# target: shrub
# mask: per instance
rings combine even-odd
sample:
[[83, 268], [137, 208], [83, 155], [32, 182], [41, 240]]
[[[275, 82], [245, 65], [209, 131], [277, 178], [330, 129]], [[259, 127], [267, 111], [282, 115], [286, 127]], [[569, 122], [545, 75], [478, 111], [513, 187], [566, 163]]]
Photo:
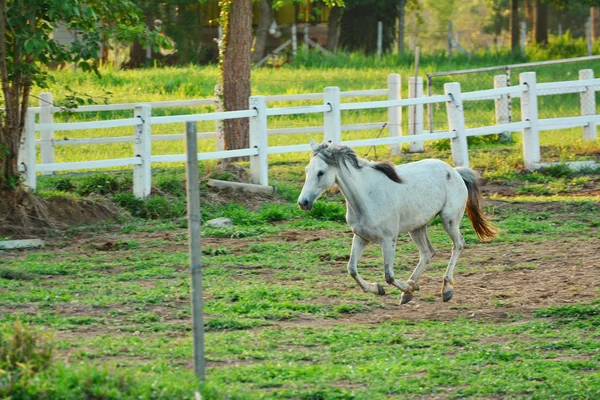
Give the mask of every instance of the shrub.
[[158, 175], [155, 180], [156, 186], [164, 193], [180, 197], [185, 194], [184, 188], [181, 180], [177, 176], [171, 175]]
[[82, 179], [77, 189], [77, 193], [84, 196], [94, 193], [96, 194], [103, 195], [114, 193], [120, 189], [120, 185], [119, 180], [116, 176], [103, 173], [104, 174], [96, 174], [87, 176]]
[[313, 218], [321, 220], [341, 222], [346, 222], [346, 209], [343, 205], [336, 203], [319, 202], [315, 202], [311, 211], [310, 210], [310, 214]]

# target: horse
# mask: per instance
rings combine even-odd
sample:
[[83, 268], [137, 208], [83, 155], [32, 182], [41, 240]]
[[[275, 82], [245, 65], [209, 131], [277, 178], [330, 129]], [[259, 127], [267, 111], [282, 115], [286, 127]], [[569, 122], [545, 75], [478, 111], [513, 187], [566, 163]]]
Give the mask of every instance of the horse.
[[[380, 245], [383, 253], [385, 282], [402, 291], [401, 304], [407, 304], [419, 289], [418, 281], [435, 252], [427, 234], [427, 224], [439, 214], [444, 229], [452, 240], [452, 253], [444, 275], [441, 294], [444, 303], [452, 299], [454, 286], [453, 272], [465, 242], [460, 230], [460, 223], [466, 208], [467, 214], [480, 241], [488, 241], [497, 236], [497, 229], [487, 220], [480, 207], [480, 189], [476, 173], [472, 169], [461, 167], [454, 168], [440, 160], [428, 159], [397, 166], [389, 162], [372, 162], [359, 158], [353, 149], [328, 142], [317, 144], [311, 139], [311, 158], [306, 170], [306, 179], [297, 203], [302, 210], [311, 210], [314, 202], [327, 190], [337, 185], [346, 200], [346, 220], [354, 235], [348, 267], [348, 271], [364, 292], [385, 295], [385, 290], [380, 283], [367, 283], [358, 273], [357, 265], [366, 245], [372, 242]], [[420, 257], [416, 267], [406, 282], [394, 278], [394, 259], [398, 234], [407, 232], [417, 245]]]

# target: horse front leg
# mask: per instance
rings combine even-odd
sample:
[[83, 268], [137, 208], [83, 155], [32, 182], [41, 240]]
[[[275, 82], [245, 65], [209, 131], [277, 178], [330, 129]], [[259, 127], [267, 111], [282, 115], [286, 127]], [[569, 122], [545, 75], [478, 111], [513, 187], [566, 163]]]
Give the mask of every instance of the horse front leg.
[[385, 281], [389, 284], [395, 286], [403, 292], [401, 299], [401, 304], [404, 304], [410, 301], [413, 297], [413, 292], [419, 290], [419, 287], [417, 283], [410, 279], [406, 282], [402, 282], [395, 279], [394, 274], [394, 266], [396, 243], [395, 238], [391, 240], [385, 240], [381, 243], [384, 260], [384, 265]]
[[349, 274], [352, 276], [362, 289], [365, 292], [372, 293], [380, 295], [384, 295], [385, 291], [382, 285], [377, 283], [369, 283], [364, 280], [358, 273], [357, 266], [359, 260], [362, 255], [365, 248], [368, 243], [369, 242], [355, 234], [353, 238], [350, 260], [349, 259], [348, 268]]

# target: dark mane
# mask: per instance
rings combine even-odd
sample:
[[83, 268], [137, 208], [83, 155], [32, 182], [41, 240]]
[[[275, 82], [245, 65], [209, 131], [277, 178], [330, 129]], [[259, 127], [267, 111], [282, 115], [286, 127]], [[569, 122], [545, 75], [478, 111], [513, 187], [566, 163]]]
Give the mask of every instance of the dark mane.
[[[341, 168], [341, 166], [348, 168], [348, 163], [356, 169], [362, 169], [363, 166], [360, 165], [358, 157], [353, 149], [347, 146], [329, 145], [329, 143], [321, 143], [312, 151], [312, 156], [318, 156], [330, 166]], [[372, 163], [367, 165], [383, 173], [391, 180], [398, 183], [404, 183], [398, 175], [392, 163], [388, 161], [382, 161], [384, 162]]]

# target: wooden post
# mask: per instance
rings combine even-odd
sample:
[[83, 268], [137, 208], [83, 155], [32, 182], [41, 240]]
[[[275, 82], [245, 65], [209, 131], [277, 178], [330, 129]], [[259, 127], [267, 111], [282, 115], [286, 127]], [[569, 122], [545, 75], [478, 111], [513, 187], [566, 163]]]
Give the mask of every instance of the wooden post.
[[23, 135], [20, 154], [21, 162], [25, 168], [25, 184], [33, 191], [35, 191], [37, 186], [36, 163], [36, 149], [35, 120], [36, 116], [34, 111], [27, 109], [27, 113]]
[[523, 147], [524, 167], [528, 170], [533, 170], [538, 168], [541, 159], [540, 152], [540, 146], [538, 120], [538, 109], [536, 85], [536, 76], [535, 72], [526, 72], [519, 75], [521, 85], [527, 85], [528, 90], [521, 92], [521, 121], [530, 121], [530, 127], [523, 129]]
[[324, 104], [331, 106], [331, 111], [324, 113], [324, 135], [326, 141], [331, 141], [336, 144], [341, 143], [341, 128], [340, 91], [339, 87], [326, 87], [324, 90]]
[[[500, 98], [495, 99], [495, 110], [496, 124], [509, 124], [509, 98], [507, 94], [505, 94], [500, 96]], [[504, 74], [494, 76], [494, 88], [502, 88], [507, 87], [507, 76]], [[499, 141], [502, 143], [508, 143], [512, 141], [512, 136], [510, 131], [505, 131], [499, 134]]]
[[199, 191], [199, 181], [197, 147], [197, 135], [195, 122], [186, 122], [186, 128], [187, 174], [187, 197], [189, 241], [191, 284], [192, 315], [193, 333], [193, 346], [194, 368], [196, 376], [200, 381], [204, 381], [205, 377], [204, 341], [203, 305], [202, 290], [201, 227], [200, 192]]
[[526, 22], [524, 19], [520, 24], [520, 51], [521, 57], [525, 57], [526, 34]]
[[382, 49], [382, 33], [383, 25], [382, 21], [378, 21], [377, 24], [377, 61], [379, 62], [381, 61]]
[[[580, 93], [580, 99], [581, 115], [596, 115], [596, 98], [593, 86], [587, 86], [585, 91]], [[597, 139], [597, 124], [593, 122], [583, 127], [583, 140], [593, 140]], [[594, 79], [594, 71], [591, 69], [579, 70], [579, 79], [581, 80]]]
[[250, 147], [258, 148], [258, 155], [254, 156], [250, 156], [250, 170], [252, 183], [268, 186], [268, 141], [266, 105], [266, 98], [263, 96], [251, 96], [249, 100], [250, 108], [257, 111], [257, 116], [250, 118]]
[[453, 31], [452, 22], [450, 19], [448, 22], [448, 57], [451, 61], [453, 54]]
[[[419, 135], [423, 133], [423, 104], [411, 105], [408, 108], [408, 121], [409, 135]], [[422, 77], [409, 77], [408, 85], [409, 91], [409, 98], [416, 98], [423, 97], [423, 81]], [[409, 152], [413, 153], [418, 152], [423, 152], [424, 148], [423, 141], [409, 143]]]
[[147, 104], [135, 106], [134, 112], [134, 116], [140, 119], [140, 124], [135, 126], [134, 157], [141, 157], [142, 165], [134, 165], [133, 180], [133, 189], [135, 197], [142, 199], [146, 198], [151, 193], [151, 130], [150, 126], [151, 112], [151, 106]]
[[[402, 136], [402, 109], [399, 105], [398, 107], [388, 107], [388, 137], [395, 137]], [[387, 79], [388, 91], [388, 100], [401, 100], [401, 76], [398, 74], [390, 74]], [[397, 155], [401, 153], [401, 144], [391, 144], [390, 149], [392, 154]]]
[[[40, 142], [41, 164], [53, 164], [55, 161], [55, 155], [53, 141], [54, 137], [54, 133], [53, 129], [44, 129], [40, 131], [41, 144]], [[53, 124], [53, 113], [52, 109], [53, 105], [53, 98], [51, 93], [47, 92], [42, 92], [39, 97], [40, 115], [40, 124]], [[41, 173], [44, 175], [50, 175], [54, 172], [46, 171]]]
[[587, 54], [588, 56], [592, 56], [593, 52], [592, 51], [592, 23], [591, 18], [588, 18], [588, 19], [585, 25], [586, 42], [587, 46]]
[[446, 103], [449, 127], [450, 131], [454, 131], [457, 136], [451, 140], [451, 148], [455, 167], [469, 167], [468, 145], [466, 136], [464, 118], [464, 111], [462, 102], [460, 85], [458, 82], [444, 83], [444, 88], [445, 94], [450, 96], [451, 100]]
[[[429, 132], [432, 133], [434, 132], [434, 130], [433, 107], [431, 103], [427, 105], [428, 114], [429, 128]], [[432, 76], [428, 74], [427, 77], [427, 88], [428, 96], [432, 96], [432, 81], [433, 77]]]
[[291, 25], [291, 31], [292, 49], [292, 53], [293, 57], [296, 57], [297, 53], [297, 27], [295, 23]]
[[309, 25], [306, 21], [304, 24], [304, 46], [307, 51], [309, 47]]
[[[216, 151], [225, 151], [224, 125], [222, 120], [215, 120], [216, 140]], [[216, 84], [214, 88], [214, 92], [216, 108], [216, 112], [223, 112], [223, 89], [222, 84]]]

